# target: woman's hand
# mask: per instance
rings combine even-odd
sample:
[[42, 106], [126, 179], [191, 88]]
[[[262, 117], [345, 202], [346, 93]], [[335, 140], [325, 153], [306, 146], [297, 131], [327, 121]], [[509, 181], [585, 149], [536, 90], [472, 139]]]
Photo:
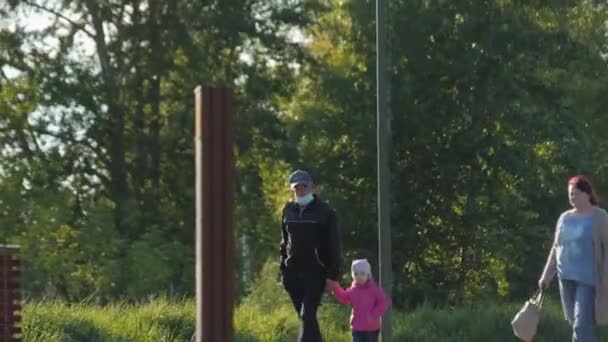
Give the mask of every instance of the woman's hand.
[[541, 277], [538, 282], [538, 285], [540, 289], [547, 289], [550, 285], [550, 281], [544, 277]]

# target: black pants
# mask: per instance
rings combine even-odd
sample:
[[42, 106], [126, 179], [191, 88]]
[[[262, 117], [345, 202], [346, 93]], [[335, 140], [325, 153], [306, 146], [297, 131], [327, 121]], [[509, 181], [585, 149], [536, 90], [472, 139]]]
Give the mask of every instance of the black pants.
[[375, 330], [377, 331], [352, 331], [353, 342], [378, 342], [379, 330]]
[[293, 304], [301, 323], [299, 336], [298, 337], [298, 342], [322, 342], [322, 338], [317, 319], [317, 309], [319, 305], [324, 291], [326, 279], [323, 270], [319, 267], [313, 267], [306, 269], [287, 267], [283, 272], [283, 284]]

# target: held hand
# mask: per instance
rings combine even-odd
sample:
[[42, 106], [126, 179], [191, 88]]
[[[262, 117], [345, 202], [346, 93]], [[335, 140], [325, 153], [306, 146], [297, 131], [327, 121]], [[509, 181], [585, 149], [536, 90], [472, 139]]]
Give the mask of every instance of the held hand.
[[333, 291], [336, 287], [337, 286], [339, 286], [338, 282], [335, 281], [331, 279], [326, 279], [326, 282], [325, 291], [329, 292]]

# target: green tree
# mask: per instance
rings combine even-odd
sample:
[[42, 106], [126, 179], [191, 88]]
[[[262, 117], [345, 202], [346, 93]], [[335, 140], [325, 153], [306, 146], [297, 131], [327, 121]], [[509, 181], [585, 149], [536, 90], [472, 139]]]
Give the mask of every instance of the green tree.
[[[52, 218], [56, 228], [70, 227], [72, 238], [84, 239], [91, 247], [85, 261], [105, 266], [105, 271], [82, 286], [101, 295], [140, 295], [160, 291], [190, 293], [193, 288], [194, 201], [192, 89], [200, 82], [234, 86], [239, 94], [238, 130], [246, 133], [239, 137], [237, 154], [244, 156], [239, 162], [239, 213], [261, 212], [256, 200], [269, 185], [259, 184], [266, 170], [255, 162], [273, 159], [276, 151], [267, 149], [278, 126], [272, 124], [275, 108], [271, 100], [274, 93], [287, 90], [292, 79], [289, 64], [302, 57], [299, 46], [292, 42], [289, 29], [305, 24], [316, 8], [314, 3], [290, 4], [252, 0], [195, 2], [122, 0], [110, 1], [49, 1], [21, 0], [1, 5], [9, 25], [2, 29], [2, 52], [3, 88], [9, 87], [3, 100], [12, 101], [12, 83], [28, 85], [22, 92], [26, 99], [20, 106], [7, 106], [1, 117], [6, 128], [1, 137], [8, 154], [3, 168], [15, 170], [15, 175], [8, 175], [2, 179], [17, 192], [28, 187], [37, 192], [25, 204], [38, 207], [47, 200], [39, 195], [41, 188], [57, 194], [65, 205]], [[268, 222], [273, 209], [264, 207], [257, 228], [261, 235], [273, 228]], [[37, 30], [24, 24], [33, 16], [49, 17], [46, 27]], [[46, 274], [38, 273], [41, 281], [47, 280], [62, 289], [70, 279], [49, 278]], [[104, 240], [88, 232], [89, 227], [101, 227]], [[33, 217], [22, 207], [17, 207], [11, 215]], [[250, 221], [237, 220], [242, 235]], [[44, 227], [38, 232], [48, 234], [55, 228]], [[20, 228], [29, 228], [28, 221], [23, 221]], [[271, 118], [269, 123], [260, 122], [262, 117]], [[58, 251], [67, 260], [71, 255]], [[141, 274], [155, 274], [152, 279]], [[5, 75], [9, 69], [16, 75]], [[24, 248], [35, 248], [29, 242]], [[24, 176], [20, 184], [17, 174]], [[151, 255], [160, 262], [151, 262]]]
[[[411, 306], [422, 302], [457, 303], [485, 296], [525, 295], [535, 285], [558, 212], [566, 207], [561, 190], [568, 174], [596, 171], [601, 159], [594, 157], [599, 136], [592, 134], [581, 116], [599, 114], [583, 104], [598, 93], [598, 89], [586, 90], [587, 81], [599, 82], [606, 77], [601, 26], [592, 25], [606, 19], [605, 10], [586, 3], [552, 6], [542, 3], [523, 4], [509, 1], [392, 1], [391, 5], [390, 32], [393, 147], [392, 162], [393, 246], [400, 246], [393, 251], [396, 305]], [[296, 92], [286, 107], [290, 114], [285, 121], [291, 138], [300, 149], [290, 160], [294, 163], [309, 163], [331, 186], [323, 190], [339, 209], [348, 256], [375, 256], [375, 164], [375, 130], [374, 23], [372, 3], [354, 2], [332, 3], [332, 11], [307, 32], [312, 36], [309, 48], [315, 60], [305, 66]]]

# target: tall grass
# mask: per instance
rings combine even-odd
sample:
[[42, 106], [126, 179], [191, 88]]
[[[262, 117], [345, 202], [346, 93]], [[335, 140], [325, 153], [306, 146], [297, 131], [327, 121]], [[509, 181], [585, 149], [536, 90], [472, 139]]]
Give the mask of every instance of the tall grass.
[[[193, 299], [169, 300], [161, 298], [153, 301], [138, 304], [118, 303], [102, 306], [84, 303], [78, 304], [69, 304], [59, 301], [29, 301], [25, 303], [23, 314], [24, 341], [33, 342], [71, 341], [94, 342], [116, 342], [129, 341], [138, 342], [193, 341], [195, 321], [195, 305]], [[393, 312], [393, 340], [399, 342], [513, 342], [518, 341], [513, 335], [509, 322], [522, 303], [500, 304], [487, 302], [453, 308], [436, 309], [429, 307], [422, 307], [412, 312]], [[235, 309], [235, 333], [237, 342], [288, 342], [295, 341], [300, 326], [294, 310], [282, 289], [275, 285], [266, 297], [249, 297]], [[326, 342], [342, 342], [351, 341], [348, 320], [350, 313], [349, 307], [337, 303], [331, 298], [326, 297], [319, 311], [320, 324]], [[551, 342], [570, 341], [570, 329], [563, 319], [559, 302], [554, 298], [548, 298], [536, 342]], [[599, 341], [608, 341], [608, 330], [601, 328]]]
[[191, 299], [171, 301], [161, 298], [146, 303], [136, 304], [130, 304], [123, 302], [102, 306], [83, 303], [79, 304], [70, 304], [59, 301], [29, 301], [25, 303], [23, 314], [23, 340], [28, 342], [73, 341], [101, 342], [144, 341], [174, 342], [181, 341], [191, 341], [194, 335], [195, 307]]
[[[510, 322], [523, 303], [498, 304], [494, 303], [479, 303], [453, 308], [436, 309], [429, 307], [422, 307], [412, 312], [393, 312], [393, 340], [399, 342], [512, 342], [519, 341], [513, 334]], [[295, 312], [291, 306], [277, 298], [278, 305], [270, 311], [258, 311], [254, 305], [238, 307], [236, 318], [237, 342], [267, 342], [294, 341], [298, 331], [298, 323]], [[319, 310], [319, 320], [326, 342], [341, 342], [352, 341], [348, 325], [349, 307], [335, 303], [332, 299], [327, 299]], [[571, 331], [563, 316], [560, 305], [556, 298], [547, 298], [538, 332], [535, 342], [566, 342], [571, 340]], [[599, 341], [608, 341], [608, 329], [602, 327], [599, 331]]]

